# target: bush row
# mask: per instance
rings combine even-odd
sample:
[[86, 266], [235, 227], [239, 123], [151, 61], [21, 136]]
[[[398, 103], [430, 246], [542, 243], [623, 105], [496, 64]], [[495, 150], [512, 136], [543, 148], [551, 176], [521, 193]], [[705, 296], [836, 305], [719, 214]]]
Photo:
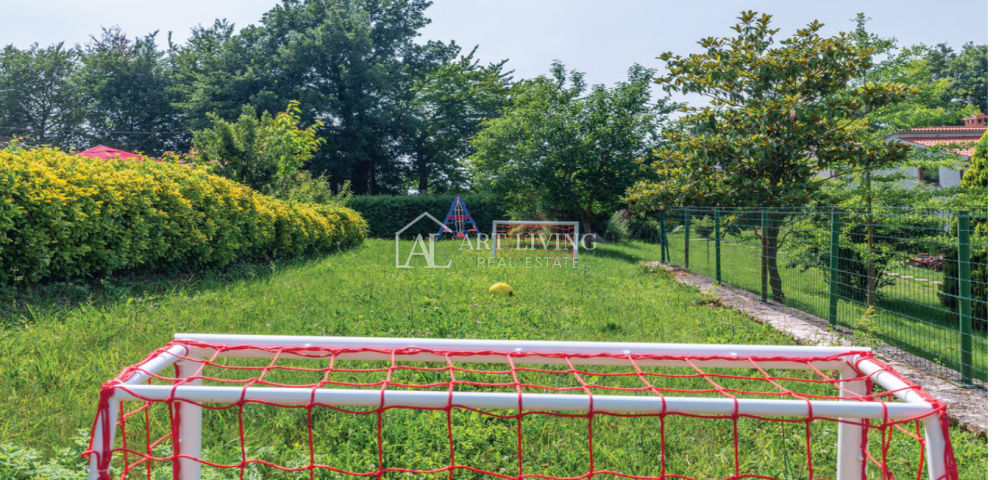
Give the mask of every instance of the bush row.
[[365, 221], [353, 210], [310, 204], [291, 204], [265, 196], [237, 183], [208, 173], [202, 168], [169, 163], [108, 161], [73, 156], [51, 149], [21, 150], [0, 150], [0, 282], [36, 281], [41, 279], [99, 275], [140, 266], [198, 267], [221, 266], [242, 258], [271, 258], [298, 254], [313, 250], [330, 250], [360, 245], [365, 235]]
[[[440, 221], [444, 220], [456, 195], [412, 195], [410, 196], [354, 196], [348, 201], [347, 206], [359, 212], [369, 225], [369, 236], [377, 238], [392, 238], [409, 223], [426, 211]], [[492, 221], [507, 219], [507, 211], [496, 196], [481, 194], [469, 194], [462, 197], [470, 214], [483, 233], [490, 233]], [[414, 238], [419, 234], [425, 236], [437, 233], [439, 226], [425, 217], [400, 235], [404, 238]]]

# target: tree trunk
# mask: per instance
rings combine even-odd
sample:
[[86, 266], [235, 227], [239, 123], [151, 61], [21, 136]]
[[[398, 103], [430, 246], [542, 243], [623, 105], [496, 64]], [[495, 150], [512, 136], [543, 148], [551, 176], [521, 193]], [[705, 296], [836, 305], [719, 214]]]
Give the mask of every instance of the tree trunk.
[[421, 194], [427, 193], [428, 185], [428, 181], [426, 172], [421, 171], [423, 172], [419, 172], [418, 192]]
[[780, 303], [784, 303], [786, 299], [783, 289], [782, 280], [778, 267], [779, 236], [783, 221], [777, 214], [771, 213], [769, 221], [768, 235], [765, 241], [764, 254], [766, 257], [766, 268], [769, 279], [768, 283], [772, 291], [773, 300]]
[[377, 188], [374, 169], [370, 162], [367, 172], [367, 190], [368, 194], [373, 195], [377, 194]]
[[428, 185], [428, 168], [427, 163], [422, 152], [423, 150], [423, 142], [419, 139], [417, 142], [416, 152], [414, 155], [416, 167], [417, 165], [418, 177], [418, 191], [421, 195], [427, 193]]
[[591, 222], [592, 218], [592, 214], [586, 210], [581, 213], [581, 220], [582, 226], [584, 233], [590, 235], [584, 235], [582, 236], [585, 248], [592, 248], [592, 234], [593, 234]]

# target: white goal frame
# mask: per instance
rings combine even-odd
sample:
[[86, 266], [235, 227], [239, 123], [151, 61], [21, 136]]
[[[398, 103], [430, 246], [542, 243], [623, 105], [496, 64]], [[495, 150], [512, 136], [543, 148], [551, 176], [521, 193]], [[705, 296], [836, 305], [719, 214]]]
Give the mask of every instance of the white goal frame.
[[[873, 357], [869, 348], [806, 346], [685, 344], [447, 339], [196, 334], [175, 334], [178, 343], [137, 365], [130, 377], [116, 383], [107, 408], [100, 411], [95, 423], [88, 479], [100, 479], [98, 459], [113, 452], [103, 450], [105, 435], [112, 450], [121, 402], [182, 400], [204, 403], [235, 403], [242, 400], [271, 402], [286, 405], [305, 405], [312, 401], [327, 405], [346, 406], [443, 408], [450, 403], [473, 409], [546, 410], [585, 412], [643, 413], [704, 415], [809, 416], [844, 419], [838, 430], [837, 479], [861, 478], [866, 462], [861, 450], [863, 428], [860, 419], [906, 420], [928, 415], [923, 420], [929, 479], [939, 479], [946, 475], [944, 427], [934, 407], [901, 378], [876, 361], [858, 361]], [[391, 360], [390, 351], [406, 349], [487, 353], [460, 357], [459, 363], [507, 363], [507, 354], [515, 354], [514, 364], [631, 365], [630, 361], [616, 356], [656, 356], [695, 357], [694, 364], [703, 367], [746, 368], [738, 358], [749, 358], [759, 369], [809, 369], [804, 362], [782, 360], [842, 356], [835, 360], [812, 360], [808, 364], [821, 371], [838, 371], [843, 380], [867, 376], [903, 402], [849, 402], [826, 400], [733, 399], [666, 396], [663, 401], [657, 396], [563, 394], [393, 390], [361, 389], [204, 386], [199, 379], [176, 386], [145, 384], [165, 368], [176, 365], [179, 379], [195, 375], [201, 362], [187, 361], [180, 357], [202, 360], [216, 357], [273, 358], [282, 348], [306, 348], [379, 350], [338, 354], [340, 360]], [[178, 453], [189, 458], [178, 458], [180, 480], [200, 480], [201, 458], [202, 406], [179, 401]], [[446, 355], [424, 351], [406, 356], [404, 361], [446, 363]], [[866, 394], [864, 380], [844, 384], [839, 397]], [[686, 366], [678, 360], [637, 359], [638, 366]], [[219, 348], [249, 344], [258, 348], [229, 350], [216, 354]], [[279, 358], [307, 359], [292, 353], [281, 352]], [[578, 355], [568, 360], [548, 354]]]
[[[498, 235], [497, 227], [502, 224], [511, 225], [545, 225], [549, 226], [560, 225], [569, 225], [573, 226], [573, 234], [569, 240], [572, 244], [572, 258], [577, 260], [579, 251], [580, 231], [579, 222], [573, 221], [516, 221], [494, 220], [492, 223], [492, 233], [491, 237], [492, 243], [492, 247], [491, 257], [495, 258], [498, 250], [500, 250], [499, 245], [500, 239]], [[515, 247], [517, 246], [515, 241]]]

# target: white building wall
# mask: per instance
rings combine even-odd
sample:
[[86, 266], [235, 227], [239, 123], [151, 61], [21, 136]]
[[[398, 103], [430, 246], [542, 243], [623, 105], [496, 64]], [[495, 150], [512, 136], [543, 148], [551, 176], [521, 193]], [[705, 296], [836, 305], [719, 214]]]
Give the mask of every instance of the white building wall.
[[917, 169], [908, 167], [909, 168], [895, 168], [874, 170], [872, 174], [879, 176], [890, 175], [896, 173], [902, 173], [905, 178], [902, 182], [902, 185], [907, 188], [911, 188], [919, 179], [919, 175]]
[[955, 187], [961, 185], [961, 176], [962, 174], [960, 170], [954, 170], [943, 167], [939, 167], [939, 179], [940, 187], [944, 188]]

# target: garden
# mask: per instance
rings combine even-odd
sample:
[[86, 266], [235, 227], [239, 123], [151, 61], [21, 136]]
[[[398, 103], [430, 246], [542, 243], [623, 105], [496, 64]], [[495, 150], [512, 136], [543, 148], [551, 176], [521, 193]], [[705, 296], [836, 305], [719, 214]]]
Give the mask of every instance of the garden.
[[[765, 14], [741, 11], [727, 37], [704, 37], [690, 54], [667, 52], [654, 59], [659, 69], [634, 64], [612, 85], [594, 83], [556, 59], [544, 75], [516, 79], [506, 60], [489, 63], [453, 42], [422, 41], [430, 3], [418, 0], [304, 0], [282, 3], [243, 30], [224, 20], [192, 29], [189, 39], [160, 48], [155, 33], [133, 39], [115, 26], [77, 46], [7, 47], [0, 53], [0, 435], [0, 478], [25, 479], [132, 478], [505, 479], [838, 478], [862, 468], [867, 478], [988, 478], [988, 439], [949, 423], [944, 404], [911, 387], [856, 392], [895, 375], [861, 348], [872, 347], [985, 396], [988, 385], [988, 181], [986, 45], [901, 45], [871, 32], [866, 15], [856, 13], [850, 32], [830, 35], [817, 20], [786, 34]], [[677, 281], [679, 267], [751, 292], [764, 302], [795, 310], [848, 341], [835, 356], [800, 358], [625, 356], [629, 364], [572, 365], [573, 358], [604, 359], [608, 354], [563, 355], [546, 367], [515, 367], [520, 350], [506, 353], [507, 364], [453, 361], [482, 352], [444, 352], [447, 365], [396, 367], [398, 357], [419, 353], [368, 349], [315, 368], [306, 346], [266, 358], [218, 353], [259, 347], [227, 345], [206, 360], [189, 353], [208, 344], [170, 343], [178, 333], [368, 338], [606, 342], [795, 347], [793, 338], [722, 304], [719, 298]], [[355, 410], [316, 402], [318, 386], [380, 392], [378, 408]], [[250, 400], [248, 388], [306, 384], [312, 391], [302, 408]], [[525, 394], [589, 394], [588, 410], [524, 411]], [[400, 392], [449, 389], [441, 408], [386, 408], [387, 388]], [[202, 384], [243, 387], [238, 402], [176, 402], [176, 393]], [[455, 392], [517, 395], [517, 409], [476, 409], [453, 404]], [[595, 411], [593, 393], [604, 390], [624, 401], [659, 400], [661, 412]], [[739, 414], [739, 400], [794, 401], [801, 414]], [[666, 402], [682, 393], [699, 406], [732, 405], [728, 414], [668, 412]], [[173, 385], [163, 401], [144, 401], [123, 383], [136, 377], [143, 388]], [[167, 344], [191, 355], [152, 374], [141, 369], [162, 358]], [[951, 130], [954, 140], [914, 143], [899, 136]], [[168, 377], [196, 364], [216, 372], [191, 381]], [[203, 418], [200, 444], [183, 429], [192, 409]], [[872, 413], [815, 415], [815, 406], [833, 405]], [[127, 155], [93, 158], [85, 147], [99, 144]], [[498, 234], [517, 239], [517, 248], [488, 247]], [[201, 476], [190, 474], [189, 445], [195, 443]], [[521, 236], [538, 236], [539, 249], [520, 252]], [[953, 450], [931, 449], [946, 433]]]

